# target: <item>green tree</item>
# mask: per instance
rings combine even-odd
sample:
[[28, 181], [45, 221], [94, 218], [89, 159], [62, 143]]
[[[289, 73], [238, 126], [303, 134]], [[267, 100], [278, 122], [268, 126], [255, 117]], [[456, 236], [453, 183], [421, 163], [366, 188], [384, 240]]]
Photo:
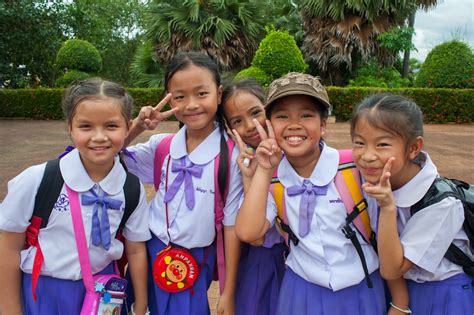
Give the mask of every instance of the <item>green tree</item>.
[[464, 42], [453, 40], [453, 41], [442, 43], [431, 50], [421, 67], [419, 72], [416, 77], [415, 85], [419, 87], [450, 88], [474, 88], [474, 54], [471, 47]]
[[130, 80], [131, 84], [135, 87], [156, 88], [162, 87], [163, 82], [164, 78], [164, 71], [163, 66], [154, 59], [153, 48], [152, 44], [146, 41], [144, 44], [138, 47], [133, 58], [133, 60], [130, 66]]
[[386, 65], [392, 65], [396, 59], [396, 54], [382, 47], [377, 39], [378, 35], [388, 31], [393, 27], [404, 25], [407, 18], [420, 7], [425, 8], [436, 4], [437, 0], [386, 1], [374, 0], [304, 0], [302, 6], [302, 13], [305, 32], [305, 38], [303, 46], [303, 51], [307, 59], [328, 84], [344, 84], [347, 77], [343, 71], [351, 73], [359, 63], [364, 63], [374, 57]]
[[54, 83], [54, 60], [58, 49], [65, 38], [63, 34], [63, 16], [65, 5], [61, 3], [53, 2], [46, 3], [37, 1], [19, 0], [15, 1], [1, 1], [0, 6], [0, 86], [5, 85], [12, 87], [39, 86], [37, 85], [50, 86]]
[[175, 0], [155, 0], [150, 3], [150, 8], [146, 15], [146, 38], [154, 45], [154, 49], [157, 59], [161, 62], [167, 62], [177, 52], [181, 50], [201, 50], [214, 57], [225, 70], [239, 69], [248, 65], [257, 47], [259, 35], [263, 33], [263, 24], [261, 11], [263, 7], [258, 0], [247, 0], [243, 1], [233, 0], [211, 0], [207, 1]]

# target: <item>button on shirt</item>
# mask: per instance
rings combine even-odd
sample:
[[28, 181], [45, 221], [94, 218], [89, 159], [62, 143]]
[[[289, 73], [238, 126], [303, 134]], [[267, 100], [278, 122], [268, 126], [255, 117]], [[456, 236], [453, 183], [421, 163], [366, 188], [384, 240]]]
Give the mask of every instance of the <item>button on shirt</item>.
[[[327, 195], [317, 195], [315, 208], [308, 234], [303, 237], [299, 236], [298, 226], [300, 202], [302, 195], [288, 196], [286, 188], [285, 195], [286, 209], [290, 227], [299, 239], [299, 243], [296, 247], [291, 244], [291, 251], [286, 263], [293, 271], [307, 281], [336, 291], [360, 283], [364, 278], [363, 268], [355, 248], [349, 239], [345, 237], [341, 230], [345, 224], [346, 210], [334, 183], [334, 178], [337, 172], [339, 157], [338, 151], [322, 143], [322, 151], [316, 166], [308, 180], [314, 185], [321, 186], [328, 186]], [[301, 186], [305, 179], [297, 174], [286, 158], [283, 158], [278, 168], [278, 177], [285, 188], [295, 185]], [[378, 268], [378, 259], [373, 248], [358, 235], [366, 260], [370, 274]], [[277, 211], [274, 199], [270, 192], [268, 199], [267, 210], [267, 219], [273, 226]]]
[[[201, 143], [191, 153], [187, 153], [186, 142], [186, 126], [183, 126], [173, 138], [170, 147], [170, 155], [165, 157], [162, 168], [160, 185], [159, 189], [150, 205], [150, 229], [164, 244], [173, 243], [188, 248], [204, 247], [210, 245], [215, 237], [214, 210], [214, 194], [218, 193], [218, 188], [214, 187], [214, 160], [220, 152], [221, 133], [217, 128]], [[167, 228], [166, 210], [164, 200], [166, 175], [169, 187], [178, 174], [171, 171], [171, 164], [184, 158], [186, 165], [194, 164], [202, 166], [202, 174], [200, 178], [192, 177], [194, 192], [195, 205], [192, 209], [188, 209], [184, 192], [185, 184], [181, 185], [173, 198], [168, 204], [168, 220], [169, 228]], [[145, 183], [153, 183], [153, 171], [155, 152], [160, 141], [164, 138], [167, 134], [152, 135], [148, 142], [129, 147], [129, 151], [134, 152], [136, 161], [130, 158], [125, 158], [128, 169], [135, 174]], [[224, 214], [223, 225], [234, 226], [240, 197], [242, 193], [242, 187], [240, 171], [236, 162], [238, 150], [235, 146], [233, 152], [228, 154], [231, 159], [231, 165], [228, 171], [229, 185]], [[171, 158], [168, 173], [166, 167], [170, 158]]]
[[[463, 272], [461, 267], [443, 257], [452, 242], [472, 258], [472, 254], [469, 249], [468, 239], [462, 227], [464, 220], [464, 212], [462, 202], [452, 197], [446, 198], [439, 202], [419, 211], [412, 217], [409, 209], [424, 196], [435, 179], [439, 176], [436, 168], [427, 153], [422, 152], [422, 157], [419, 163], [422, 168], [408, 183], [393, 192], [397, 209], [397, 225], [404, 252], [404, 256], [416, 265], [404, 274], [405, 278], [419, 282], [443, 280], [452, 276]], [[375, 199], [368, 197], [368, 202], [372, 224], [377, 221], [377, 203]], [[377, 230], [376, 223], [373, 229]]]
[[[92, 272], [96, 273], [102, 270], [113, 261], [119, 259], [123, 252], [123, 244], [115, 238], [124, 210], [125, 201], [123, 190], [126, 174], [117, 156], [112, 169], [106, 177], [98, 183], [92, 181], [85, 170], [80, 159], [79, 153], [76, 148], [60, 160], [60, 170], [65, 182], [70, 188], [79, 193], [79, 200], [83, 194], [90, 195], [89, 189], [93, 189], [96, 193], [104, 192], [111, 198], [123, 201], [120, 210], [108, 209], [111, 237], [111, 242], [109, 250], [105, 250], [102, 245], [96, 246], [92, 245], [91, 240], [92, 213], [93, 205], [82, 205], [81, 209], [88, 248], [91, 262]], [[39, 232], [39, 241], [44, 257], [44, 262], [40, 274], [62, 279], [77, 280], [82, 278], [75, 239], [69, 202], [64, 184], [61, 192], [49, 218], [48, 225]], [[8, 183], [8, 193], [0, 207], [0, 229], [11, 232], [25, 232], [30, 223], [29, 221], [33, 213], [35, 196], [41, 182], [46, 163], [28, 168]], [[139, 242], [148, 240], [151, 236], [148, 227], [148, 209], [144, 187], [141, 185], [139, 204], [126, 223], [123, 232], [125, 238], [131, 241]], [[33, 246], [21, 251], [21, 269], [27, 273], [31, 273], [36, 250]]]

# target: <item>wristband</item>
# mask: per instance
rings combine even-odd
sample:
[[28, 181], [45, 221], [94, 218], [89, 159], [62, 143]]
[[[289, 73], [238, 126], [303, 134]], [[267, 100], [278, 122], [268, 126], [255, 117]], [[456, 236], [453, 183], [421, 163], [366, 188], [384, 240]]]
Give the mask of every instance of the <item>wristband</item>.
[[404, 309], [401, 308], [397, 306], [391, 302], [390, 301], [390, 306], [397, 310], [406, 314], [411, 314], [412, 312], [410, 308]]

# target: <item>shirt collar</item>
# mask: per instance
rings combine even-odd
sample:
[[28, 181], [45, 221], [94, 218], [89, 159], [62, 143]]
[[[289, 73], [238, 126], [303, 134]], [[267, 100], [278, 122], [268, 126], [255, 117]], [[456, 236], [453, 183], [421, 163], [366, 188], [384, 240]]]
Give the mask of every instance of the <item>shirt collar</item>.
[[[96, 183], [88, 175], [81, 161], [78, 149], [74, 149], [60, 160], [60, 170], [65, 183], [73, 190], [79, 192], [86, 192], [93, 188]], [[114, 160], [114, 164], [112, 169], [103, 180], [101, 180], [98, 184], [103, 191], [109, 195], [116, 195], [122, 190], [126, 177], [126, 172], [121, 164], [118, 156], [116, 156]]]
[[[309, 179], [312, 184], [320, 187], [328, 185], [335, 178], [338, 168], [339, 158], [338, 151], [328, 146], [322, 141], [320, 143], [321, 153], [318, 161]], [[304, 178], [298, 175], [286, 158], [284, 156], [278, 168], [278, 177], [283, 186], [288, 187], [295, 185], [302, 185]]]
[[421, 170], [407, 183], [398, 189], [393, 192], [396, 204], [399, 207], [409, 207], [413, 205], [420, 200], [426, 193], [431, 185], [438, 174], [436, 166], [432, 162], [429, 156], [426, 152], [421, 152], [421, 162]]
[[[217, 126], [190, 154], [188, 154], [186, 144], [186, 133], [187, 127], [183, 126], [172, 139], [170, 147], [170, 155], [174, 160], [187, 156], [192, 163], [198, 165], [203, 165], [208, 163], [213, 160], [219, 154], [220, 150], [220, 144], [221, 134], [220, 130]], [[225, 138], [227, 136], [224, 134]]]

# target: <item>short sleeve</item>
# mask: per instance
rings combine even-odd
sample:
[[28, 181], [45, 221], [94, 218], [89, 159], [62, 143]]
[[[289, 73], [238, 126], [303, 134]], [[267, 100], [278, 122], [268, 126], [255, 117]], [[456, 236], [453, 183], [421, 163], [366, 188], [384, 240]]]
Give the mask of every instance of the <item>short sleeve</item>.
[[[236, 218], [239, 207], [239, 203], [243, 190], [241, 174], [237, 164], [236, 159], [238, 155], [238, 148], [234, 147], [231, 158], [231, 165], [229, 183], [229, 187], [227, 196], [226, 200], [226, 204], [224, 208], [224, 214], [223, 225], [230, 226], [235, 225]], [[218, 193], [218, 189], [216, 186], [215, 193]]]
[[149, 208], [146, 197], [146, 193], [144, 188], [142, 184], [140, 184], [140, 197], [138, 205], [126, 222], [123, 232], [125, 238], [130, 241], [139, 242], [150, 240], [151, 236], [149, 228]]
[[[425, 208], [419, 211], [409, 219], [400, 237], [402, 245], [404, 249], [404, 256], [418, 266], [430, 272], [434, 272], [440, 263], [453, 240], [462, 227], [464, 220], [464, 210], [461, 202], [453, 197], [449, 197], [444, 199], [438, 203]], [[421, 229], [424, 233], [419, 233]]]
[[28, 168], [8, 182], [8, 192], [5, 198], [0, 205], [0, 230], [4, 230], [10, 232], [16, 232], [18, 233], [25, 232], [30, 223], [31, 218], [33, 213], [35, 198], [43, 176], [46, 164], [46, 163], [40, 165], [36, 165]]
[[130, 151], [133, 156], [133, 158], [129, 156], [124, 156], [124, 160], [129, 171], [139, 177], [140, 181], [146, 184], [153, 184], [154, 180], [154, 161], [156, 149], [161, 140], [169, 134], [157, 134], [151, 136], [147, 142], [143, 143], [140, 143], [126, 148]]
[[277, 216], [278, 212], [277, 211], [277, 207], [274, 198], [273, 194], [270, 192], [268, 192], [266, 212], [266, 218], [268, 221], [270, 225], [270, 228], [274, 226], [275, 220], [275, 219]]

